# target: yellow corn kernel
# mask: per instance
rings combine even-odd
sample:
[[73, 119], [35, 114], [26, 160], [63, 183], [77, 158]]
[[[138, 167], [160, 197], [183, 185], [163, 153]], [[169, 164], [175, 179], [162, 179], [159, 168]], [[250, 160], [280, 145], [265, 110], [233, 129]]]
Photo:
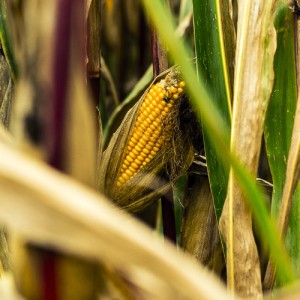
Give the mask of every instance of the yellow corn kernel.
[[131, 162], [131, 167], [135, 169], [136, 171], [139, 167], [139, 165], [134, 162], [132, 164]]
[[124, 163], [125, 165], [130, 166], [130, 162], [126, 159], [125, 158]]
[[149, 106], [145, 108], [146, 112], [149, 114], [151, 114], [151, 108]]
[[135, 148], [138, 152], [139, 154], [142, 150], [142, 148], [137, 145], [136, 144]]
[[160, 102], [157, 107], [159, 110], [160, 111], [161, 111], [165, 108], [164, 107]]
[[148, 130], [147, 129], [147, 125], [144, 123], [142, 123], [142, 125], [141, 123], [139, 127], [144, 131]]
[[129, 177], [126, 173], [122, 173], [121, 178], [125, 179], [123, 180], [128, 180], [129, 178]]
[[[137, 157], [137, 160], [142, 161], [144, 161], [144, 157], [142, 157], [141, 155]], [[142, 154], [142, 153], [141, 152], [141, 154]]]
[[150, 150], [152, 150], [152, 145], [151, 147], [148, 143], [146, 146], [145, 144], [145, 149]]
[[139, 141], [133, 137], [131, 137], [131, 140], [134, 145]]
[[145, 158], [147, 157], [147, 154], [146, 154], [142, 152], [141, 151], [140, 155]]
[[137, 158], [136, 157], [136, 156], [133, 152], [129, 152], [128, 156], [133, 159]]
[[154, 122], [158, 123], [155, 121], [150, 125], [149, 129], [150, 128], [153, 132], [155, 130], [157, 126], [155, 126]]
[[121, 175], [118, 180], [120, 183], [125, 183], [125, 181], [122, 177]]
[[126, 171], [125, 169], [125, 173], [129, 176], [131, 176], [129, 177], [133, 176], [133, 172], [131, 172], [131, 171], [127, 169]]
[[149, 117], [150, 120], [153, 121], [156, 119], [156, 114], [151, 114]]
[[156, 114], [160, 114], [161, 111], [157, 106], [154, 110], [154, 111]]
[[142, 163], [142, 161], [138, 159], [135, 159], [135, 163], [138, 165], [141, 165]]
[[126, 160], [130, 162], [130, 163], [134, 161], [128, 154], [126, 157]]
[[150, 138], [152, 134], [153, 130], [151, 128], [150, 130], [150, 126], [144, 133], [144, 136]]
[[140, 155], [139, 154], [139, 153], [136, 149], [132, 149], [131, 152], [136, 156]]
[[151, 152], [147, 149], [145, 147], [142, 151], [143, 153], [148, 154]]
[[179, 84], [180, 87], [183, 88], [185, 87], [185, 82], [183, 81], [182, 80]]
[[176, 88], [172, 86], [171, 88], [170, 86], [170, 92], [173, 94], [177, 93], [177, 88]]

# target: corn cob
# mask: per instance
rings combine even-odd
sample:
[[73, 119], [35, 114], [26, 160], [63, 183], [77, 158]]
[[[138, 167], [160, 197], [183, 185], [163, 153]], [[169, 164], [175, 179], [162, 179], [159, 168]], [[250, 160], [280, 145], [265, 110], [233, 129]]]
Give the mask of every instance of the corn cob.
[[168, 140], [168, 131], [165, 127], [163, 131], [164, 122], [170, 112], [174, 107], [174, 105], [184, 91], [185, 83], [182, 81], [174, 81], [171, 83], [163, 79], [157, 83], [152, 85], [152, 86], [144, 98], [139, 109], [132, 133], [127, 145], [125, 155], [118, 175], [117, 186], [120, 187], [132, 178], [145, 166], [152, 160], [161, 148], [164, 143]]
[[119, 127], [112, 137], [107, 148], [103, 153], [99, 170], [98, 185], [100, 190], [106, 194], [114, 203], [127, 210], [133, 212], [140, 211], [158, 199], [170, 189], [173, 181], [189, 167], [194, 157], [194, 148], [189, 134], [186, 134], [186, 126], [181, 115], [188, 100], [185, 91], [185, 84], [181, 79], [179, 67], [172, 67], [157, 77], [135, 105], [127, 113]]

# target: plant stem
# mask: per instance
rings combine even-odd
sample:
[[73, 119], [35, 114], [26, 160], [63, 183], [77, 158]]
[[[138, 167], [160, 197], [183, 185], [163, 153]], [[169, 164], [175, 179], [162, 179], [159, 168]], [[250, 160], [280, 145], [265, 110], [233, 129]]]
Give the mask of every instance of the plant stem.
[[[165, 195], [161, 199], [162, 209], [162, 213], [163, 229], [164, 237], [167, 238], [176, 244], [176, 228], [174, 207], [174, 203], [172, 190]], [[152, 57], [153, 67], [153, 72], [154, 78], [164, 71], [168, 68], [168, 61], [167, 54], [164, 48], [159, 39], [157, 32], [152, 27], [151, 34]], [[169, 1], [165, 1], [165, 5], [169, 5]]]
[[162, 215], [163, 225], [163, 229], [164, 237], [176, 244], [176, 226], [175, 219], [174, 206], [174, 202], [172, 190], [170, 190], [167, 194], [161, 198]]
[[87, 55], [88, 59], [87, 70], [87, 76], [89, 84], [92, 94], [95, 105], [97, 106], [99, 105], [100, 83], [101, 61], [101, 43], [100, 39], [101, 25], [101, 5], [100, 0], [93, 0], [91, 3], [88, 15], [87, 24]]

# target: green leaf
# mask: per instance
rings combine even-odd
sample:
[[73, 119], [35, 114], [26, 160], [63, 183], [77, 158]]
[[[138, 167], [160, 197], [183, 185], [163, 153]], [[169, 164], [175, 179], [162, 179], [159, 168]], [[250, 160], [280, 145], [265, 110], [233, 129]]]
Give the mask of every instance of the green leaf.
[[11, 42], [11, 38], [9, 34], [8, 28], [8, 24], [7, 11], [6, 4], [4, 0], [0, 0], [0, 41], [2, 45], [7, 61], [10, 67], [11, 72], [14, 80], [18, 79], [18, 71], [17, 66], [14, 55]]
[[265, 124], [265, 133], [266, 149], [273, 180], [272, 214], [277, 217], [281, 199], [285, 180], [286, 166], [290, 145], [297, 99], [296, 76], [295, 54], [294, 33], [294, 26], [293, 13], [286, 4], [281, 3], [277, 9], [275, 19], [275, 25], [277, 32], [277, 48], [274, 60], [274, 65], [275, 77], [272, 95], [271, 96]]
[[290, 221], [286, 236], [286, 242], [287, 248], [291, 257], [292, 262], [295, 269], [298, 277], [300, 277], [300, 242], [299, 238], [300, 226], [300, 185], [299, 182], [293, 198], [291, 210]]
[[191, 50], [187, 48], [183, 42], [174, 34], [175, 30], [175, 26], [170, 12], [163, 7], [159, 0], [143, 0], [144, 5], [151, 17], [153, 22], [163, 41], [168, 48], [171, 55], [175, 62], [180, 66], [183, 77], [186, 81], [191, 98], [191, 102], [198, 116], [201, 114], [202, 121], [209, 130], [211, 141], [221, 157], [224, 164], [228, 164], [230, 162], [244, 191], [246, 197], [255, 217], [262, 234], [271, 251], [271, 255], [278, 266], [278, 272], [285, 280], [290, 282], [294, 280], [294, 276], [291, 265], [280, 241], [274, 220], [270, 218], [264, 199], [262, 192], [257, 188], [255, 180], [241, 164], [235, 155], [229, 153], [229, 129], [212, 100], [212, 98], [205, 87], [205, 84], [201, 78], [199, 79], [189, 61], [189, 58], [192, 57]]
[[[273, 180], [273, 190], [271, 211], [274, 217], [279, 217], [284, 187], [286, 179], [287, 163], [291, 142], [297, 99], [296, 64], [295, 42], [294, 37], [295, 26], [293, 13], [286, 3], [280, 2], [276, 10], [275, 25], [277, 32], [277, 50], [275, 55], [274, 64], [275, 77], [273, 89], [268, 109], [265, 126], [265, 133], [266, 149], [270, 168]], [[292, 206], [289, 225], [286, 238], [286, 244], [294, 265], [298, 270], [300, 265], [298, 261], [299, 252], [296, 251], [299, 249], [298, 226], [299, 228], [299, 214], [298, 210], [299, 204], [299, 197], [295, 196]], [[265, 287], [271, 285], [271, 278], [275, 279], [275, 269], [269, 263], [264, 281]], [[279, 287], [282, 283], [277, 277], [276, 284]]]
[[[234, 44], [234, 36], [232, 19], [230, 18], [228, 5], [222, 11], [222, 17], [221, 15], [220, 2], [217, 0], [207, 0], [201, 1], [193, 0], [194, 10], [194, 21], [195, 43], [197, 70], [199, 75], [204, 79], [205, 85], [209, 91], [218, 110], [228, 128], [230, 127], [230, 123], [232, 79], [229, 75], [229, 71], [227, 59], [229, 55], [232, 66], [234, 57], [225, 49], [224, 38], [224, 28], [231, 28], [231, 37], [232, 41], [230, 44]], [[224, 202], [226, 197], [229, 169], [223, 165], [214, 148], [210, 143], [207, 130], [204, 130], [204, 140], [206, 157], [207, 161], [209, 178], [214, 200], [217, 218], [219, 219], [221, 214]]]

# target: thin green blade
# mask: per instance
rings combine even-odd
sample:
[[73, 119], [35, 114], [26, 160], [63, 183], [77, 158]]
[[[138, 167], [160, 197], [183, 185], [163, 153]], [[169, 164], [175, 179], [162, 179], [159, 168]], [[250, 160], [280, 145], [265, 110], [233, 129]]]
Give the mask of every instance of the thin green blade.
[[298, 184], [298, 186], [295, 192], [293, 199], [291, 210], [290, 221], [286, 237], [286, 245], [288, 250], [291, 257], [292, 262], [296, 272], [297, 276], [300, 277], [300, 243], [299, 239], [300, 225], [300, 184]]

